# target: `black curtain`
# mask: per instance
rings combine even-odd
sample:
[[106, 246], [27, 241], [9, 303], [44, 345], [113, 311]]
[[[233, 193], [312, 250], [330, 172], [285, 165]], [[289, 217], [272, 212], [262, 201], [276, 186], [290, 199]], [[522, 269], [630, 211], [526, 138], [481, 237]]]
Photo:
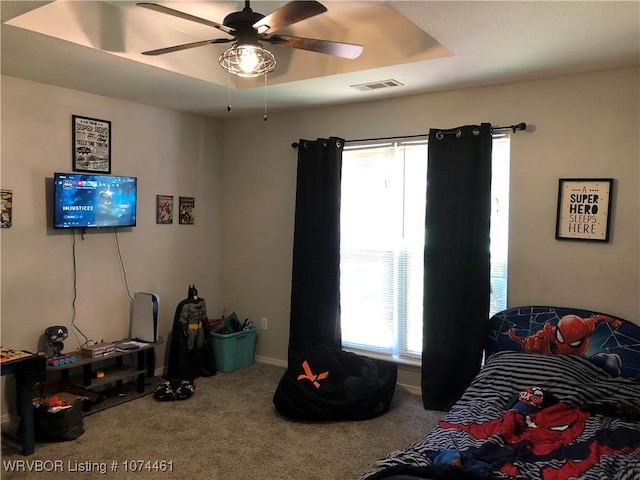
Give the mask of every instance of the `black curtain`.
[[344, 140], [336, 137], [312, 141], [301, 139], [299, 143], [293, 257], [292, 285], [288, 361], [290, 365], [300, 359], [300, 355], [310, 347], [322, 344], [341, 349], [339, 281], [340, 243], [340, 199], [342, 155]]
[[492, 148], [491, 125], [483, 123], [479, 126], [466, 126], [451, 130], [430, 129], [429, 138], [426, 215], [423, 346], [422, 363], [422, 395], [425, 409], [448, 410], [460, 397], [480, 368], [486, 326], [489, 313], [490, 287], [490, 260], [489, 256], [490, 218], [491, 152]]

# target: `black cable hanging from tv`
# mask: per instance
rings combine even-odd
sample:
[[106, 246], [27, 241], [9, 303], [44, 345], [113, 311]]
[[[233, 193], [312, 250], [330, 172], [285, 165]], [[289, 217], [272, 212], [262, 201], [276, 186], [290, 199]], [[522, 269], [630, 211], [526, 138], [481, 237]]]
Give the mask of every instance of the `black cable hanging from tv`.
[[[377, 141], [392, 140], [413, 138], [428, 137], [428, 133], [424, 134], [410, 135], [372, 138], [360, 139], [345, 140], [345, 143], [354, 142], [364, 142]], [[511, 131], [513, 133], [526, 130], [527, 124], [523, 122], [507, 126], [500, 126], [492, 127], [491, 132], [495, 134], [507, 131]], [[456, 134], [460, 131], [457, 129], [450, 130], [444, 130], [440, 132], [442, 135], [449, 134]], [[297, 141], [291, 144], [292, 148], [298, 148], [299, 144]]]

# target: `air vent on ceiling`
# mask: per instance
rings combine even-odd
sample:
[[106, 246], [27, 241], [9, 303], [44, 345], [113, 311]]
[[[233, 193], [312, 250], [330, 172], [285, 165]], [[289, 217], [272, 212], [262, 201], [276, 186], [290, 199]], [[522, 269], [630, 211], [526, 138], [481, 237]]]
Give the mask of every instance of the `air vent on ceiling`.
[[403, 86], [403, 84], [393, 79], [388, 79], [390, 80], [378, 81], [369, 83], [354, 85], [350, 87], [360, 91], [366, 91], [375, 90], [392, 87]]

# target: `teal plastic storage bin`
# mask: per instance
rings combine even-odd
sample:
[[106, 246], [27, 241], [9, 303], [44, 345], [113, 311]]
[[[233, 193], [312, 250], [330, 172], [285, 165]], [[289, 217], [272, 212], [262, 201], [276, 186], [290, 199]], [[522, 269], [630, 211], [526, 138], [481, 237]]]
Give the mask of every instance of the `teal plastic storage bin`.
[[254, 352], [256, 337], [256, 326], [254, 325], [244, 331], [228, 334], [224, 334], [212, 333], [214, 356], [217, 370], [221, 372], [230, 372], [239, 368], [249, 366], [253, 363]]

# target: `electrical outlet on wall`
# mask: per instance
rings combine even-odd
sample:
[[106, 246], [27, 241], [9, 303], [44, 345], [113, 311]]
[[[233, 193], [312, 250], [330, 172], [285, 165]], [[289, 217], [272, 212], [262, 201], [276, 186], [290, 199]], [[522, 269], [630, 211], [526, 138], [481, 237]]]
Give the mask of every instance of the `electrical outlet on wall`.
[[268, 329], [268, 318], [264, 317], [262, 317], [261, 320], [261, 329], [266, 330]]

